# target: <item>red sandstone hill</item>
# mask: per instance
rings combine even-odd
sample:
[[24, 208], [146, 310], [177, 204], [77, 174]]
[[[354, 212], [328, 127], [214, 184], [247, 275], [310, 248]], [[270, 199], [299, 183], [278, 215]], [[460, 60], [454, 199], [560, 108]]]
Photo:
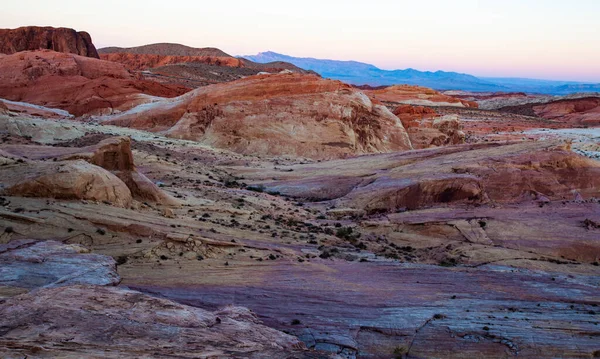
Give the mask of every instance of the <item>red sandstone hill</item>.
[[[591, 95], [581, 94], [572, 96], [558, 97], [541, 96], [537, 97], [533, 96], [515, 104], [511, 104], [504, 106], [498, 106], [498, 111], [503, 112], [541, 118], [553, 121], [558, 125], [567, 126], [600, 126], [600, 97]], [[492, 99], [489, 101], [494, 101], [497, 99]], [[498, 101], [499, 105], [503, 103]]]
[[248, 76], [255, 75], [261, 72], [277, 73], [285, 70], [298, 73], [312, 73], [287, 62], [256, 63], [246, 59], [234, 57], [218, 49], [212, 48], [194, 48], [177, 44], [153, 44], [138, 47], [128, 48], [108, 47], [99, 50], [102, 59], [123, 64], [126, 68], [132, 71], [143, 71], [142, 76], [163, 83], [180, 85], [188, 87], [198, 87], [218, 83], [233, 81]]
[[243, 62], [239, 59], [232, 57], [202, 55], [204, 56], [180, 56], [149, 54], [142, 54], [117, 52], [115, 53], [101, 53], [101, 59], [109, 61], [121, 63], [128, 69], [134, 71], [141, 71], [163, 66], [184, 63], [199, 63], [211, 65], [233, 67], [244, 67]]
[[573, 125], [590, 126], [600, 126], [600, 97], [584, 97], [586, 98], [564, 99], [535, 106], [532, 107], [536, 115], [546, 119], [559, 120]]
[[122, 114], [108, 117], [107, 123], [165, 133], [172, 137], [194, 140], [219, 148], [226, 148], [240, 153], [259, 155], [285, 155], [315, 158], [333, 158], [364, 153], [373, 153], [399, 151], [413, 148], [400, 120], [389, 111], [385, 106], [373, 103], [366, 95], [339, 81], [326, 80], [314, 75], [296, 74], [277, 74], [252, 76], [241, 80], [199, 88], [178, 98], [144, 104]]
[[75, 115], [109, 113], [128, 109], [147, 100], [148, 96], [173, 97], [188, 92], [188, 88], [165, 85], [137, 78], [126, 70], [121, 64], [65, 53], [43, 50], [41, 51], [27, 51], [5, 56], [0, 60], [0, 97], [14, 101], [19, 101], [66, 110]]
[[124, 53], [142, 55], [178, 56], [199, 56], [222, 57], [233, 57], [217, 48], [195, 48], [179, 44], [167, 43], [157, 43], [135, 47], [126, 48], [116, 47], [110, 47], [102, 48], [97, 51], [101, 54], [118, 53]]
[[32, 26], [13, 29], [0, 29], [0, 53], [9, 54], [29, 50], [49, 49], [59, 52], [71, 53], [88, 57], [99, 58], [98, 52], [92, 42], [91, 36], [86, 32], [81, 32], [68, 28], [38, 27]]

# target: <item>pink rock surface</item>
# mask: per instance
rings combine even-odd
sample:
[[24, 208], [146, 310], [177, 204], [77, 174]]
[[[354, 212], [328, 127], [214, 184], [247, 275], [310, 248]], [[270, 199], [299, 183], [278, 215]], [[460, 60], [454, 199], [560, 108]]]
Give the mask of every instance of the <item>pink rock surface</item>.
[[212, 312], [179, 304], [122, 288], [90, 286], [70, 286], [59, 288], [43, 289], [9, 299], [0, 304], [0, 324], [3, 329], [0, 339], [0, 352], [5, 357], [28, 356], [40, 358], [61, 357], [67, 358], [96, 357], [111, 358], [134, 357], [233, 357], [256, 358], [304, 358], [304, 345], [296, 338], [260, 324], [255, 315], [245, 308], [228, 307]]

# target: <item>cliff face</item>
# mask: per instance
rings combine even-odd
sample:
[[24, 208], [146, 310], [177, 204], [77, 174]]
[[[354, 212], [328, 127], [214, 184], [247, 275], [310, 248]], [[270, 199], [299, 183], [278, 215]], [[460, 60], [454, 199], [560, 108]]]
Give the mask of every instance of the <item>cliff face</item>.
[[36, 27], [23, 27], [15, 29], [0, 29], [0, 53], [9, 54], [29, 50], [47, 49], [59, 52], [70, 53], [88, 57], [99, 58], [98, 52], [92, 42], [91, 36], [86, 32], [77, 32], [76, 30], [68, 28]]

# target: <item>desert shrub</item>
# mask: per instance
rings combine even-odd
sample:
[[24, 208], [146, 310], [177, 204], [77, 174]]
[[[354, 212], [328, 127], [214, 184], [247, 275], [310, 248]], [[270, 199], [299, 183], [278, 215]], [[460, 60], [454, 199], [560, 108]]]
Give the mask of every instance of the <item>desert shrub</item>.
[[260, 193], [264, 192], [265, 188], [263, 185], [252, 185], [247, 187], [247, 190]]
[[118, 256], [115, 260], [117, 265], [123, 265], [127, 263], [128, 259], [129, 258], [125, 255], [120, 255], [122, 256]]

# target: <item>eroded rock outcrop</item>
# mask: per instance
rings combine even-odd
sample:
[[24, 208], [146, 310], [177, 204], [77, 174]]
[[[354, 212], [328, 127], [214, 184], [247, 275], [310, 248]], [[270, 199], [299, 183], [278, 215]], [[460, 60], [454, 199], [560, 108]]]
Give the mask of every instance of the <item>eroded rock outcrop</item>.
[[452, 115], [441, 116], [432, 108], [422, 106], [404, 105], [400, 105], [394, 110], [394, 114], [399, 117], [407, 131], [412, 144], [415, 149], [421, 149], [446, 145], [463, 144], [466, 136], [462, 129], [462, 125], [458, 116]]
[[127, 207], [131, 204], [132, 198], [130, 190], [118, 177], [106, 170], [82, 160], [50, 162], [28, 162], [18, 163], [0, 168], [0, 177], [2, 181], [1, 194], [10, 196], [39, 197], [73, 200], [80, 199], [108, 202], [121, 207]]
[[227, 307], [214, 312], [187, 306], [122, 288], [91, 286], [71, 286], [59, 288], [49, 288], [11, 298], [0, 304], [0, 325], [3, 329], [0, 338], [0, 353], [11, 356], [17, 354], [24, 356], [47, 357], [65, 356], [88, 357], [100, 356], [113, 358], [150, 356], [275, 358], [304, 358], [304, 345], [296, 338], [262, 325], [253, 313], [247, 309], [238, 307]]
[[[135, 168], [131, 147], [131, 140], [127, 137], [113, 137], [101, 141], [95, 145], [80, 148], [74, 147], [52, 147], [29, 145], [5, 145], [0, 147], [5, 153], [31, 160], [21, 166], [15, 164], [14, 168], [0, 169], [0, 178], [5, 179], [8, 185], [4, 188], [5, 195], [35, 196], [68, 199], [87, 199], [110, 202], [118, 206], [128, 206], [133, 198], [142, 201], [148, 201], [168, 205], [178, 205], [178, 201], [164, 192]], [[29, 180], [21, 183], [22, 177]]]
[[412, 148], [405, 130], [398, 118], [381, 105], [375, 104], [365, 95], [338, 81], [325, 80], [313, 75], [287, 74], [261, 75], [229, 83], [200, 88], [177, 98], [145, 104], [119, 115], [106, 118], [106, 123], [155, 131], [163, 131], [171, 137], [194, 140], [219, 148], [229, 149], [239, 153], [261, 155], [285, 155], [315, 158], [325, 158], [340, 157], [357, 154], [398, 151]]
[[66, 110], [74, 115], [106, 113], [128, 109], [140, 103], [147, 102], [150, 96], [172, 97], [188, 92], [187, 88], [160, 84], [152, 81], [135, 79], [121, 64], [70, 54], [44, 50], [42, 51], [26, 51], [3, 57], [0, 63], [0, 97], [12, 100]]
[[86, 57], [99, 58], [98, 52], [92, 42], [91, 36], [86, 32], [77, 32], [75, 29], [65, 28], [41, 27], [32, 26], [28, 27], [22, 27], [15, 29], [0, 29], [0, 53], [11, 54], [22, 51], [46, 49], [59, 52], [70, 53]]

